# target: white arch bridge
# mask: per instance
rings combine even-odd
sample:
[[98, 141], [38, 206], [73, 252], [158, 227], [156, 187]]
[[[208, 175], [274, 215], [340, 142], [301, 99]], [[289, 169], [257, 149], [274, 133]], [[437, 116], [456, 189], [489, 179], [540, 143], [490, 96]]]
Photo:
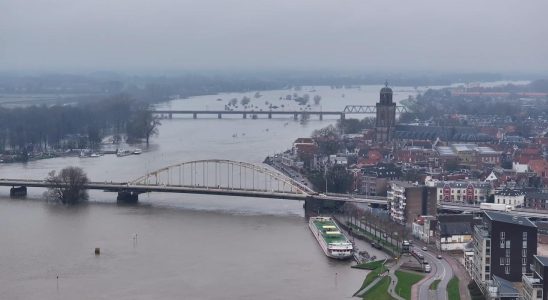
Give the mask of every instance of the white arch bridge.
[[[134, 180], [127, 182], [89, 182], [84, 187], [88, 189], [103, 190], [109, 192], [118, 192], [118, 201], [133, 202], [138, 202], [138, 194], [154, 192], [179, 193], [186, 193], [267, 198], [274, 198], [294, 200], [328, 200], [350, 202], [386, 204], [386, 198], [379, 197], [355, 198], [348, 195], [327, 195], [319, 194], [307, 186], [265, 165], [259, 165], [243, 162], [215, 159], [184, 162], [162, 168], [148, 173]], [[11, 192], [22, 194], [26, 194], [26, 187], [53, 187], [52, 183], [45, 180], [0, 179], [0, 186], [12, 186]]]

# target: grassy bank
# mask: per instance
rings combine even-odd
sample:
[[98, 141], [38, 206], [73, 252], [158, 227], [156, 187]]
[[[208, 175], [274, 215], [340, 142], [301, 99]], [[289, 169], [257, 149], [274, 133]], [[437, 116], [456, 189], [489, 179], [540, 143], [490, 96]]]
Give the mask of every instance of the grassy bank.
[[375, 280], [379, 275], [383, 273], [387, 270], [385, 266], [381, 264], [379, 267], [373, 270], [368, 274], [367, 275], [362, 284], [362, 285], [358, 291], [359, 291], [367, 286]]
[[373, 287], [363, 295], [362, 299], [386, 300], [392, 300], [395, 299], [391, 297], [388, 292], [388, 288], [390, 284], [390, 279], [389, 277], [385, 277], [381, 280]]
[[448, 283], [447, 288], [448, 300], [460, 300], [459, 284], [459, 280], [458, 277], [453, 277]]
[[416, 283], [421, 280], [424, 276], [416, 273], [407, 272], [403, 271], [396, 271], [396, 275], [398, 279], [398, 282], [395, 289], [396, 293], [405, 299], [411, 299], [411, 287]]

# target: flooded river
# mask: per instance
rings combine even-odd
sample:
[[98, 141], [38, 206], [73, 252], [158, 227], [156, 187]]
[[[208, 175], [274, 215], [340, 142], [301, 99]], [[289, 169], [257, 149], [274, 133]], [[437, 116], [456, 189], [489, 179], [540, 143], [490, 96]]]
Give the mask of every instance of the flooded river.
[[[351, 263], [327, 259], [308, 229], [301, 201], [179, 194], [152, 194], [140, 196], [140, 204], [135, 206], [119, 206], [115, 204], [116, 193], [90, 192], [90, 204], [74, 207], [46, 204], [42, 199], [43, 189], [30, 188], [27, 200], [9, 199], [9, 188], [3, 187], [0, 191], [0, 299], [338, 299], [349, 298], [360, 286], [366, 272], [349, 268]], [[163, 120], [159, 136], [152, 139], [152, 145], [140, 155], [121, 157], [107, 155], [97, 158], [66, 157], [30, 162], [26, 164], [0, 164], [0, 178], [19, 178], [42, 179], [51, 171], [71, 165], [83, 167], [91, 181], [127, 181], [159, 168], [186, 161], [218, 158], [257, 163], [262, 162], [265, 156], [287, 149], [296, 137], [307, 137], [315, 130], [335, 122], [331, 120], [318, 121], [313, 117], [306, 123], [295, 121], [290, 117], [254, 120], [233, 116], [220, 120], [211, 118]], [[248, 96], [257, 107], [265, 107], [265, 102], [290, 108], [293, 104], [279, 98], [295, 91], [261, 91], [261, 98], [254, 98], [254, 93], [212, 95], [172, 101], [158, 106], [162, 108], [223, 109], [228, 100]], [[366, 86], [358, 89], [305, 88], [297, 94], [322, 95], [321, 110], [342, 110], [346, 104], [375, 104], [380, 86]], [[406, 99], [413, 91], [395, 88], [396, 100]], [[94, 247], [101, 247], [101, 256], [94, 256]]]

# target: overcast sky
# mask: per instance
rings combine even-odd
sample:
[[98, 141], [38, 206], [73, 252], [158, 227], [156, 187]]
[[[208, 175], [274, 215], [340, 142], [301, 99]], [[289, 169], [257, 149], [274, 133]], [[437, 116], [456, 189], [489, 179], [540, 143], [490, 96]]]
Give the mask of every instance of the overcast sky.
[[548, 71], [548, 0], [464, 0], [454, 1], [432, 0], [373, 1], [365, 0], [87, 0], [0, 0], [0, 70], [47, 70], [52, 71], [103, 70], [126, 71], [209, 69], [229, 70], [234, 69], [329, 69], [375, 71], [503, 71]]

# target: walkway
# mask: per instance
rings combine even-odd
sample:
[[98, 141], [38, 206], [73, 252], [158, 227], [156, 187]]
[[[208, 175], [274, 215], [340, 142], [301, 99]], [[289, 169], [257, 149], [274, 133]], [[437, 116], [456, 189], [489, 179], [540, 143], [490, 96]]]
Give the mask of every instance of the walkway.
[[391, 282], [388, 289], [389, 294], [394, 298], [398, 300], [405, 300], [405, 299], [401, 297], [395, 292], [395, 288], [398, 282], [398, 279], [396, 275], [396, 271], [400, 268], [403, 263], [403, 259], [399, 259], [397, 264], [396, 264], [390, 268], [389, 273], [390, 279], [391, 277]]
[[451, 267], [456, 277], [459, 278], [459, 292], [461, 300], [470, 300], [471, 298], [467, 284], [472, 280], [469, 274], [461, 263], [457, 261], [457, 259], [448, 255], [444, 257], [447, 262]]

